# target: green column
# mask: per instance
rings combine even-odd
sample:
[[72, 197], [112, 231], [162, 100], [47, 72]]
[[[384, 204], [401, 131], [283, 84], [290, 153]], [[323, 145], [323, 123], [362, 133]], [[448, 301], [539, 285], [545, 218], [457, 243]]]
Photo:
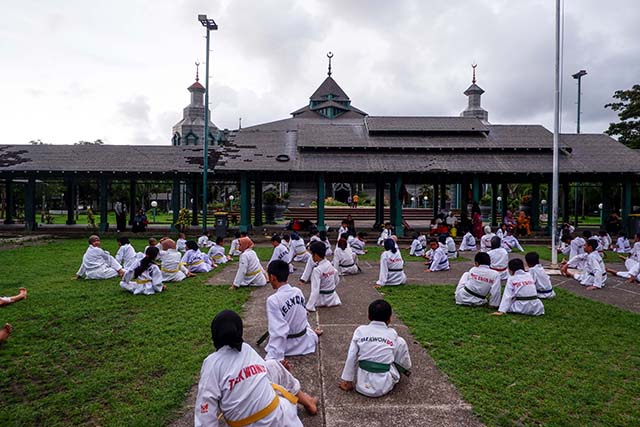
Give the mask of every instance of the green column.
[[262, 217], [263, 213], [262, 212], [262, 193], [263, 195], [262, 186], [262, 180], [256, 180], [254, 186], [255, 186], [254, 195], [254, 226], [260, 226], [263, 224]]
[[191, 190], [191, 194], [192, 202], [191, 207], [192, 211], [191, 226], [199, 226], [198, 217], [198, 202], [200, 195], [198, 188], [199, 179], [193, 179], [191, 185], [192, 189]]
[[631, 236], [635, 231], [635, 227], [631, 223], [629, 215], [631, 213], [632, 203], [632, 190], [633, 188], [632, 183], [629, 178], [628, 180], [624, 182], [622, 190], [623, 205], [622, 206], [622, 221], [624, 229], [627, 233], [627, 236]]
[[404, 237], [404, 228], [402, 218], [402, 202], [400, 198], [401, 194], [402, 184], [402, 179], [399, 174], [392, 185], [394, 189], [394, 195], [395, 203], [392, 208], [391, 214], [392, 218], [392, 224], [395, 219], [395, 232], [396, 236], [400, 237]]
[[35, 178], [30, 177], [25, 185], [25, 192], [24, 196], [25, 202], [25, 231], [34, 231], [37, 229], [36, 214], [35, 198], [36, 188]]
[[64, 201], [66, 206], [67, 212], [67, 217], [66, 224], [71, 225], [76, 224], [75, 215], [75, 211], [76, 193], [77, 189], [75, 177], [70, 177], [65, 179], [66, 189], [64, 197]]
[[107, 204], [108, 200], [108, 182], [105, 176], [101, 175], [99, 178], [99, 209], [100, 219], [99, 228], [101, 232], [107, 231], [109, 227], [108, 220]]
[[433, 187], [433, 218], [435, 218], [438, 214], [440, 210], [439, 184], [434, 184]]
[[481, 195], [480, 192], [481, 192], [479, 176], [475, 175], [474, 174], [472, 184], [473, 202], [480, 202]]
[[379, 230], [384, 223], [384, 194], [385, 186], [384, 182], [379, 180], [380, 181], [376, 181], [376, 189], [375, 212], [375, 222], [373, 228]]
[[508, 186], [506, 183], [502, 183], [501, 186], [502, 199], [501, 206], [501, 222], [504, 222], [508, 208], [508, 194], [509, 196]]
[[491, 223], [494, 227], [498, 225], [497, 222], [497, 208], [498, 184], [496, 183], [492, 183], [491, 186]]
[[610, 191], [611, 185], [607, 182], [602, 182], [602, 201], [603, 205], [602, 216], [602, 222], [601, 227], [604, 228], [604, 224], [608, 219], [611, 212], [611, 202]]
[[530, 211], [531, 221], [531, 230], [539, 230], [539, 214], [540, 192], [540, 185], [537, 181], [532, 184], [531, 213]]
[[[172, 220], [171, 231], [175, 232], [179, 231], [176, 225], [179, 216], [180, 208], [180, 200], [181, 196], [180, 191], [180, 179], [174, 175], [172, 185], [171, 203], [172, 215]], [[194, 196], [194, 200], [196, 199]]]
[[317, 178], [317, 226], [319, 231], [326, 231], [325, 218], [325, 207], [324, 203], [325, 197], [325, 179], [324, 174], [319, 174]]
[[5, 197], [6, 197], [5, 201], [6, 207], [4, 224], [13, 224], [16, 222], [13, 220], [15, 205], [14, 207], [13, 186], [12, 179], [9, 178], [5, 180]]
[[239, 227], [241, 232], [249, 231], [250, 227], [250, 220], [251, 194], [249, 182], [247, 174], [243, 173], [241, 176], [240, 183], [240, 225]]

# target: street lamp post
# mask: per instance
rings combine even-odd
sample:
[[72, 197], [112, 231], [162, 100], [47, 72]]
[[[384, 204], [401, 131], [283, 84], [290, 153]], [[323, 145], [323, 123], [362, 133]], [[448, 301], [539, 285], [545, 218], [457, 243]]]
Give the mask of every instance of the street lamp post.
[[423, 197], [424, 205], [425, 210], [428, 206], [427, 207], [428, 201], [428, 196], [424, 195], [426, 196]]
[[228, 199], [229, 199], [230, 203], [230, 211], [233, 211], [233, 206], [234, 196], [232, 195], [230, 195]]
[[208, 156], [209, 112], [209, 70], [210, 38], [210, 31], [218, 29], [218, 26], [213, 19], [208, 18], [203, 14], [198, 15], [198, 20], [206, 29], [206, 54], [205, 87], [204, 130], [203, 153], [203, 193], [202, 197], [203, 201], [202, 208], [202, 215], [203, 233], [205, 233], [207, 229], [207, 189], [208, 167]]
[[599, 203], [598, 207], [600, 215], [600, 220], [601, 228], [603, 225], [603, 207], [604, 207], [603, 203]]
[[[581, 78], [587, 75], [586, 70], [580, 70], [579, 72], [572, 75], [572, 77], [578, 81], [577, 106], [577, 124], [576, 133], [580, 135], [580, 127], [581, 105]], [[576, 183], [574, 195], [575, 227], [578, 227], [579, 220], [578, 211], [578, 199], [579, 183]], [[584, 199], [584, 193], [583, 196]]]
[[150, 204], [152, 208], [153, 220], [154, 225], [156, 221], [156, 209], [158, 205], [157, 201], [153, 200]]

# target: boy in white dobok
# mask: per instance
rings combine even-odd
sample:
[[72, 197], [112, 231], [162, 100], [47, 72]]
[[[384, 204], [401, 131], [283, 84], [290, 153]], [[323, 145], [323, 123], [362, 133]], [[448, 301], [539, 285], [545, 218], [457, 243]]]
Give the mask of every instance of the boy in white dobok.
[[536, 252], [530, 252], [525, 255], [525, 260], [529, 272], [534, 279], [538, 297], [541, 299], [551, 299], [555, 297], [555, 293], [553, 289], [549, 275], [545, 271], [539, 260], [539, 254]]
[[416, 232], [413, 236], [413, 240], [411, 244], [410, 249], [409, 255], [411, 256], [424, 257], [425, 253], [425, 246], [423, 246], [422, 242], [420, 239], [420, 234]]
[[292, 261], [306, 263], [311, 256], [307, 250], [303, 238], [297, 233], [293, 232], [291, 235], [291, 243], [290, 250], [292, 254]]
[[311, 256], [316, 265], [311, 274], [311, 291], [306, 306], [307, 310], [312, 312], [316, 311], [316, 307], [328, 306], [326, 307], [341, 305], [341, 301], [336, 291], [337, 286], [340, 280], [338, 272], [329, 261], [325, 259], [326, 247], [322, 242], [313, 242], [310, 246]]
[[355, 389], [358, 393], [371, 397], [379, 397], [389, 393], [399, 381], [401, 372], [410, 375], [411, 361], [406, 342], [394, 329], [388, 326], [391, 320], [392, 310], [388, 302], [380, 299], [370, 303], [368, 310], [369, 324], [360, 326], [355, 330], [349, 347], [347, 359], [338, 385], [341, 390], [348, 391]]
[[490, 225], [489, 227], [488, 225], [484, 227], [484, 232], [485, 234], [481, 237], [480, 242], [480, 251], [485, 252], [489, 252], [491, 249], [491, 242], [492, 238], [496, 235], [492, 232]]
[[629, 240], [624, 232], [620, 232], [616, 241], [616, 244], [613, 250], [614, 252], [621, 253], [629, 253], [631, 250], [631, 246]]
[[89, 245], [83, 257], [82, 263], [76, 274], [77, 279], [83, 278], [90, 279], [107, 279], [119, 276], [122, 277], [124, 270], [120, 264], [106, 251], [101, 248], [101, 241], [98, 235], [93, 235], [88, 238]]
[[[567, 262], [563, 262], [561, 269], [561, 274], [567, 277], [573, 278], [580, 282], [581, 285], [586, 286], [585, 290], [596, 290], [604, 287], [607, 277], [606, 272], [606, 268], [603, 262], [600, 253], [597, 251], [598, 243], [597, 239], [588, 239], [584, 247], [585, 253], [577, 256]], [[568, 271], [569, 266], [574, 264], [579, 260], [583, 265], [583, 270], [579, 273], [573, 273]]]
[[278, 235], [273, 235], [271, 238], [271, 242], [273, 249], [272, 255], [267, 265], [269, 265], [272, 261], [277, 260], [282, 260], [288, 264], [290, 259], [290, 255], [288, 247], [282, 243], [282, 238]]
[[209, 256], [213, 264], [223, 264], [227, 263], [230, 259], [225, 253], [224, 242], [224, 236], [217, 236], [215, 242], [210, 248], [208, 252], [208, 256]]
[[[429, 243], [430, 249], [426, 256], [429, 260], [429, 266], [426, 272], [448, 271], [450, 268], [449, 259], [447, 255], [447, 251], [446, 247], [443, 242], [439, 242], [433, 238], [428, 241]], [[444, 236], [441, 236], [440, 240], [445, 240]]]
[[506, 284], [498, 311], [490, 314], [495, 315], [503, 315], [507, 313], [512, 313], [528, 315], [539, 316], [544, 314], [544, 307], [541, 301], [538, 297], [534, 279], [529, 273], [524, 271], [524, 262], [520, 259], [513, 259], [508, 262], [509, 273], [510, 275]]
[[518, 240], [513, 234], [513, 229], [508, 229], [506, 236], [502, 240], [502, 247], [506, 249], [508, 252], [512, 252], [514, 248], [518, 249], [520, 252], [524, 252], [523, 248], [520, 244]]
[[225, 425], [232, 427], [250, 426], [257, 427], [275, 426], [290, 427], [303, 427], [297, 413], [297, 403], [301, 403], [310, 414], [317, 414], [317, 399], [301, 390], [299, 381], [291, 375], [282, 363], [274, 360], [265, 360], [242, 339], [243, 327], [241, 318], [234, 312], [227, 310], [217, 314], [211, 325], [211, 334], [216, 351], [208, 356], [202, 364], [194, 413], [194, 427], [219, 427], [219, 419], [224, 417]]
[[364, 232], [358, 232], [356, 237], [348, 241], [354, 254], [359, 255], [363, 255], [367, 253], [367, 251], [365, 248], [366, 241]]
[[455, 300], [457, 305], [478, 306], [482, 306], [489, 302], [489, 306], [498, 307], [501, 297], [501, 283], [500, 274], [490, 268], [490, 257], [487, 253], [479, 252], [474, 257], [475, 266], [463, 274], [457, 286], [455, 293]]
[[500, 273], [501, 279], [504, 280], [508, 279], [508, 269], [509, 255], [507, 251], [501, 245], [501, 239], [495, 235], [491, 240], [491, 249], [488, 253], [491, 259], [491, 268], [499, 273]]
[[463, 237], [463, 238], [459, 248], [459, 251], [473, 251], [477, 249], [476, 244], [476, 240], [472, 233], [470, 229], [468, 229]]
[[384, 240], [391, 238], [392, 234], [393, 234], [391, 222], [387, 222], [384, 224], [384, 228], [381, 233], [377, 241], [377, 245], [381, 246], [382, 245], [384, 244]]
[[267, 268], [267, 272], [270, 284], [277, 292], [268, 297], [266, 304], [269, 340], [266, 349], [266, 360], [272, 360], [282, 361], [287, 356], [304, 355], [314, 353], [316, 349], [318, 338], [322, 331], [314, 331], [308, 323], [304, 295], [300, 289], [292, 286], [288, 283], [289, 269], [288, 263], [279, 259], [270, 262]]

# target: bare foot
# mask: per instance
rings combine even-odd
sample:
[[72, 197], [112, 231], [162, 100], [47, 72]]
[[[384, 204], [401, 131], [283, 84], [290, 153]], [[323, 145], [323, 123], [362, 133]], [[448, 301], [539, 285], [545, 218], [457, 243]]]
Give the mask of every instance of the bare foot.
[[167, 290], [167, 286], [163, 284], [162, 288], [162, 292], [163, 291]]
[[595, 286], [589, 286], [584, 289], [591, 291], [592, 290], [598, 290], [599, 288]]
[[118, 270], [118, 276], [123, 277], [123, 276], [125, 272], [123, 269], [119, 269], [121, 270]]
[[338, 382], [338, 386], [341, 390], [346, 391], [350, 391], [354, 389], [354, 383], [351, 381], [343, 381], [345, 380]]
[[374, 285], [375, 290], [376, 289], [378, 289], [382, 288], [382, 285], [376, 285], [378, 284]]
[[19, 295], [21, 298], [19, 299], [23, 299], [26, 300], [27, 298], [27, 289], [23, 287], [19, 288]]
[[310, 415], [317, 415], [317, 408], [318, 398], [313, 397], [302, 391], [299, 391], [297, 395], [299, 403], [303, 405], [303, 406]]
[[429, 269], [424, 270], [425, 273], [428, 273], [432, 271]]
[[228, 288], [231, 290], [235, 290], [234, 291], [239, 287], [232, 285]]
[[0, 329], [0, 342], [3, 342], [7, 340], [11, 334], [13, 330], [12, 324], [6, 323], [2, 329]]
[[288, 371], [291, 371], [292, 367], [292, 365], [288, 360], [284, 359], [281, 361], [280, 362], [284, 368]]
[[321, 336], [323, 334], [323, 330], [322, 330], [318, 328], [317, 328], [313, 330], [315, 331], [314, 332], [318, 335], [316, 336]]

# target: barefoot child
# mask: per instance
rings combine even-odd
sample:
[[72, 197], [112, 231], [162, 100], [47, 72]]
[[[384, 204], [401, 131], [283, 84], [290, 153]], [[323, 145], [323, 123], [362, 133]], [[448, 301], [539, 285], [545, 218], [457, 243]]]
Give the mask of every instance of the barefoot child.
[[[477, 252], [474, 258], [475, 266], [463, 274], [457, 286], [455, 293], [455, 300], [457, 305], [478, 306], [486, 305], [489, 300], [489, 306], [494, 307], [498, 307], [501, 296], [501, 283], [500, 274], [490, 268], [490, 256], [484, 252]], [[490, 301], [487, 297], [491, 295]]]
[[[595, 290], [604, 287], [606, 280], [606, 269], [600, 254], [597, 250], [598, 242], [596, 239], [588, 239], [584, 247], [585, 253], [578, 255], [562, 265], [561, 272], [564, 276], [572, 278], [580, 282], [580, 284], [586, 287], [585, 290]], [[581, 273], [573, 273], [568, 271], [569, 266], [579, 262], [583, 264], [583, 269]]]
[[406, 283], [407, 278], [403, 270], [404, 262], [394, 240], [390, 238], [384, 241], [384, 246], [385, 250], [380, 257], [380, 264], [379, 277], [376, 283], [376, 287], [395, 285], [400, 285]]
[[117, 276], [121, 276], [125, 273], [120, 263], [106, 251], [101, 248], [101, 241], [98, 235], [93, 235], [89, 237], [89, 246], [84, 254], [81, 266], [76, 274], [76, 278], [97, 279], [109, 279]]
[[[429, 268], [424, 272], [448, 271], [450, 267], [449, 259], [447, 255], [447, 248], [444, 242], [440, 242], [432, 237], [429, 242], [430, 250], [426, 256], [429, 260]], [[444, 241], [446, 238], [443, 236], [440, 237]]]
[[525, 255], [525, 260], [529, 271], [535, 282], [538, 298], [543, 299], [550, 299], [555, 297], [555, 293], [553, 289], [549, 275], [545, 271], [539, 261], [539, 254], [536, 252], [530, 252]]
[[388, 302], [381, 300], [376, 300], [369, 305], [368, 312], [369, 324], [360, 326], [355, 330], [349, 347], [347, 359], [338, 385], [341, 390], [348, 391], [355, 389], [358, 393], [371, 397], [379, 397], [389, 393], [400, 379], [400, 372], [408, 375], [411, 368], [411, 361], [406, 342], [396, 331], [388, 326], [391, 319], [392, 309]]
[[241, 237], [239, 240], [239, 249], [241, 253], [238, 265], [238, 270], [233, 282], [232, 288], [237, 288], [243, 286], [265, 286], [267, 282], [266, 272], [264, 270], [257, 255], [253, 249], [254, 244], [249, 237]]
[[158, 255], [159, 250], [156, 246], [151, 246], [146, 250], [144, 255], [138, 254], [135, 262], [130, 265], [125, 271], [120, 286], [124, 289], [136, 295], [140, 294], [149, 295], [161, 292], [167, 288], [163, 284], [163, 277], [159, 267], [153, 262]]
[[308, 311], [316, 311], [316, 307], [326, 306], [328, 307], [341, 305], [341, 301], [336, 291], [336, 288], [340, 280], [338, 272], [329, 261], [325, 259], [326, 247], [323, 243], [318, 241], [311, 244], [310, 249], [313, 261], [316, 265], [311, 273], [311, 290], [306, 307]]
[[213, 244], [209, 249], [208, 254], [213, 264], [224, 264], [228, 262], [229, 258], [225, 255], [224, 240], [223, 236], [218, 236]]
[[201, 252], [196, 242], [190, 239], [186, 244], [187, 251], [183, 256], [181, 261], [191, 273], [205, 273], [211, 271], [215, 266], [208, 255]]
[[513, 259], [508, 262], [509, 275], [498, 311], [490, 314], [495, 315], [503, 315], [507, 313], [512, 313], [539, 316], [544, 314], [544, 306], [538, 297], [534, 279], [529, 273], [524, 271], [524, 262], [520, 259]]

